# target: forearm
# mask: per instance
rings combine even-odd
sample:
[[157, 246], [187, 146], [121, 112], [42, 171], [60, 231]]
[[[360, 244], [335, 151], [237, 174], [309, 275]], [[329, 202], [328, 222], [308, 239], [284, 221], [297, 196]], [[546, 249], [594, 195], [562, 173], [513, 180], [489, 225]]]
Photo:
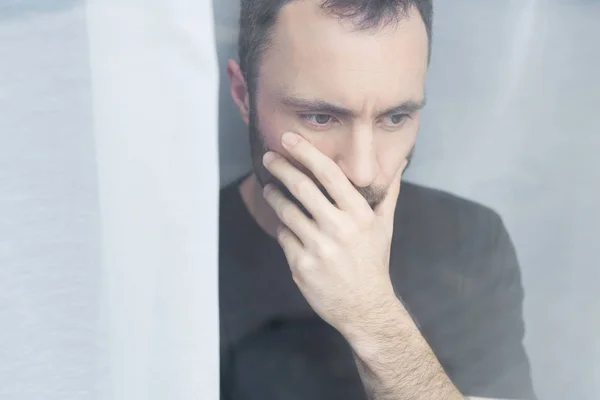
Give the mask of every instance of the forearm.
[[361, 378], [368, 396], [373, 400], [430, 399], [452, 400], [465, 399], [452, 383], [427, 343], [401, 304], [397, 300], [378, 312], [371, 313], [367, 323], [348, 329], [344, 335], [351, 345]]

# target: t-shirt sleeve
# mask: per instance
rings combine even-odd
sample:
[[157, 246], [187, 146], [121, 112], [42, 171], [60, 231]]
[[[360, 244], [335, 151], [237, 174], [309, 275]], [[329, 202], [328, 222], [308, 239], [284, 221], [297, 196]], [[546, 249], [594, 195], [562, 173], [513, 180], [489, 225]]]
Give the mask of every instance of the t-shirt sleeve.
[[481, 258], [469, 267], [477, 270], [468, 272], [473, 276], [479, 276], [478, 281], [484, 283], [470, 290], [464, 300], [470, 304], [464, 321], [466, 328], [475, 332], [465, 332], [463, 337], [468, 337], [468, 344], [464, 344], [466, 348], [464, 366], [454, 381], [461, 392], [468, 396], [515, 399], [535, 399], [531, 376], [530, 365], [523, 344], [525, 330], [523, 318], [523, 307], [524, 291], [521, 281], [520, 270], [514, 246], [500, 217], [493, 212], [488, 231], [490, 235]]

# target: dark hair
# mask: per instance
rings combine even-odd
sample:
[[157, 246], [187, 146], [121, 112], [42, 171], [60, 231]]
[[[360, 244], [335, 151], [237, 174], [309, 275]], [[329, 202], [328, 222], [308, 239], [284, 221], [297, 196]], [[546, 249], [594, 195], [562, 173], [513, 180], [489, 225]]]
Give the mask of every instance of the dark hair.
[[[241, 0], [240, 28], [238, 46], [241, 70], [245, 77], [251, 97], [254, 92], [254, 88], [258, 65], [261, 55], [269, 44], [270, 35], [275, 24], [278, 13], [281, 8], [292, 0]], [[417, 8], [425, 25], [429, 41], [429, 53], [431, 49], [433, 9], [432, 0], [324, 0], [320, 6], [323, 10], [339, 18], [351, 21], [357, 30], [365, 30], [395, 22], [406, 16], [412, 6]]]

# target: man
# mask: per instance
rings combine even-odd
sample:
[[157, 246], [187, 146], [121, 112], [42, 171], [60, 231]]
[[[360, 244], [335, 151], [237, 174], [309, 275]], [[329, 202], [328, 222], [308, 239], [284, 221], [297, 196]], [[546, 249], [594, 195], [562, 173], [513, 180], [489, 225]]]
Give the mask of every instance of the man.
[[424, 88], [431, 42], [432, 1], [406, 0], [242, 0], [239, 65], [231, 59], [228, 65], [232, 97], [249, 129], [254, 172], [222, 190], [220, 223], [221, 389], [225, 399], [311, 399], [456, 399], [474, 396], [493, 398], [534, 398], [528, 362], [523, 346], [522, 289], [515, 251], [499, 216], [489, 209], [454, 196], [401, 181], [401, 176], [411, 157], [425, 100]]

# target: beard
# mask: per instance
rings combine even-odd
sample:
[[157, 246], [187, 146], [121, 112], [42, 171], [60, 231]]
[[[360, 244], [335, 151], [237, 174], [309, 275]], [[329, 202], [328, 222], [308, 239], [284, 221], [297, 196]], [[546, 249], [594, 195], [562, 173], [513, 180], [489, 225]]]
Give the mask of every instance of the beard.
[[[296, 199], [285, 185], [268, 171], [264, 166], [262, 160], [265, 153], [270, 150], [266, 145], [263, 134], [260, 130], [257, 112], [251, 101], [251, 106], [249, 112], [249, 134], [251, 154], [253, 169], [259, 183], [263, 188], [268, 184], [272, 184], [283, 193], [286, 198], [292, 202], [306, 215], [311, 218], [313, 218], [300, 201]], [[387, 188], [374, 185], [370, 185], [366, 187], [360, 187], [353, 185], [355, 189], [367, 202], [372, 210], [385, 199], [387, 194]], [[317, 181], [314, 182], [323, 194], [332, 204], [336, 204], [323, 186]], [[406, 157], [408, 162], [405, 171], [408, 169], [414, 152], [414, 146]]]

